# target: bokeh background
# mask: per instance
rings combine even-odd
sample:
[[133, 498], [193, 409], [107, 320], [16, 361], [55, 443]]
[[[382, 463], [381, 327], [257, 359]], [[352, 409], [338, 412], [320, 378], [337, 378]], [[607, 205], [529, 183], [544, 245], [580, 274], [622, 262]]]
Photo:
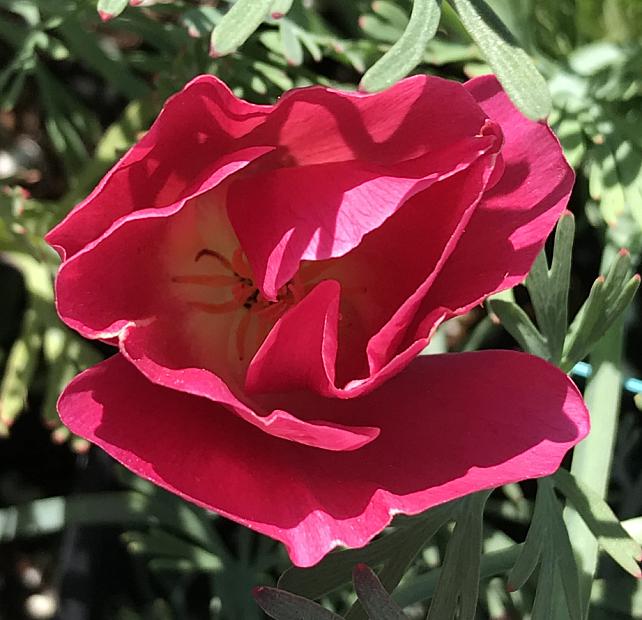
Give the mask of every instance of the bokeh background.
[[[291, 87], [320, 83], [354, 90], [365, 71], [401, 36], [412, 6], [407, 0], [295, 0], [285, 18], [266, 20], [237, 53], [214, 60], [208, 55], [210, 32], [230, 5], [229, 1], [147, 0], [108, 3], [118, 15], [103, 22], [94, 0], [0, 0], [0, 451], [0, 619], [126, 620], [261, 619], [249, 592], [256, 584], [272, 584], [289, 563], [277, 544], [183, 502], [130, 475], [59, 424], [55, 409], [56, 397], [69, 379], [110, 352], [83, 341], [60, 324], [53, 306], [52, 279], [58, 261], [41, 236], [93, 187], [99, 178], [148, 126], [168, 96], [197, 73], [215, 73], [250, 102], [270, 102]], [[605, 246], [628, 247], [636, 264], [642, 243], [642, 0], [488, 0], [546, 78], [553, 98], [552, 124], [578, 177], [570, 207], [577, 217], [571, 286], [571, 310], [579, 308], [599, 272]], [[609, 498], [619, 519], [635, 518], [642, 513], [642, 419], [634, 398], [641, 384], [631, 380], [624, 393]], [[481, 53], [446, 2], [437, 36], [428, 43], [416, 71], [462, 80], [491, 71]], [[524, 538], [533, 503], [533, 484], [511, 486], [493, 493], [486, 512], [485, 549]], [[602, 562], [591, 618], [642, 618], [642, 588], [608, 562]], [[450, 350], [518, 346], [483, 307], [443, 327], [436, 346]], [[533, 589], [509, 596], [501, 580], [484, 579], [478, 618], [526, 618], [532, 602]], [[625, 316], [624, 374], [634, 379], [642, 376], [642, 323], [638, 299]], [[436, 536], [411, 570], [419, 574], [438, 564], [444, 553], [445, 536]], [[353, 597], [348, 587], [327, 598], [325, 604], [341, 612]], [[407, 610], [410, 618], [424, 618], [426, 609], [420, 603]], [[516, 298], [530, 312], [529, 296], [518, 288]]]

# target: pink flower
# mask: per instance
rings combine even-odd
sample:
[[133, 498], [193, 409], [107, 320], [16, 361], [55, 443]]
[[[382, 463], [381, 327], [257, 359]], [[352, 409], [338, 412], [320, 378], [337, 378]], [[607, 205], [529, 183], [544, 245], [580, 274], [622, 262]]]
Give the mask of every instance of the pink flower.
[[57, 278], [57, 306], [62, 320], [85, 336], [118, 345], [118, 354], [79, 375], [63, 393], [58, 405], [63, 422], [138, 474], [191, 501], [284, 542], [295, 565], [313, 565], [336, 545], [362, 546], [383, 529], [395, 513], [413, 514], [470, 492], [554, 472], [566, 451], [586, 434], [589, 420], [579, 392], [563, 373], [540, 359], [519, 352], [495, 351], [417, 357], [441, 322], [469, 310], [490, 294], [521, 282], [566, 204], [574, 180], [556, 139], [545, 124], [529, 121], [516, 110], [493, 77], [478, 78], [463, 85], [434, 77], [414, 76], [378, 94], [345, 93], [319, 87], [293, 90], [271, 107], [239, 101], [217, 78], [201, 75], [168, 101], [152, 128], [103, 179], [93, 193], [47, 236], [64, 259]]

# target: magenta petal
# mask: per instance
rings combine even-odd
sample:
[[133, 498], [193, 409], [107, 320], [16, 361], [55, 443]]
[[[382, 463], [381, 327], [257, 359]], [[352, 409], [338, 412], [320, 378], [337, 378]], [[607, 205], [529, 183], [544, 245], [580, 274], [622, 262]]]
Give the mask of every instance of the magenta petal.
[[250, 399], [240, 395], [231, 387], [232, 381], [226, 382], [210, 370], [190, 365], [177, 365], [177, 359], [184, 357], [172, 350], [173, 356], [162, 348], [176, 349], [182, 345], [176, 341], [172, 342], [166, 337], [167, 327], [162, 323], [152, 323], [142, 326], [129, 325], [121, 334], [121, 355], [129, 362], [148, 380], [154, 384], [206, 399], [216, 406], [223, 405], [228, 409], [227, 415], [236, 415], [246, 422], [270, 435], [312, 447], [332, 451], [354, 450], [374, 440], [379, 435], [379, 429], [367, 423], [361, 426], [344, 424], [339, 421], [327, 421], [323, 419], [299, 418], [289, 412], [276, 407], [266, 411]]
[[320, 283], [300, 302], [279, 319], [253, 358], [247, 371], [245, 388], [250, 392], [269, 392], [310, 389], [325, 395], [331, 395], [333, 389], [337, 348], [337, 327], [339, 312], [340, 285], [336, 281], [328, 280]]
[[501, 126], [505, 140], [502, 151], [505, 167], [502, 177], [484, 196], [470, 221], [464, 234], [427, 295], [422, 309], [425, 314], [441, 307], [456, 313], [465, 312], [491, 293], [509, 288], [523, 281], [536, 257], [568, 202], [574, 182], [574, 173], [566, 161], [557, 139], [545, 123], [532, 121], [524, 117], [514, 106], [494, 76], [485, 76], [469, 81], [466, 86], [489, 116]]
[[[100, 236], [118, 219], [140, 209], [161, 209], [214, 187], [213, 176], [221, 177], [221, 170], [242, 147], [237, 146], [240, 138], [262, 123], [271, 107], [254, 105], [236, 98], [222, 81], [210, 75], [204, 75], [196, 78], [166, 102], [159, 116], [145, 136], [108, 172], [88, 198], [75, 207], [65, 219], [47, 235], [47, 241], [59, 251], [64, 258], [69, 257]], [[253, 159], [271, 150], [271, 146], [254, 142], [245, 146]]]
[[296, 168], [284, 168], [242, 177], [231, 185], [228, 196], [228, 210], [231, 222], [248, 257], [259, 286], [268, 298], [275, 298], [277, 292], [297, 271], [300, 260], [320, 260], [342, 256], [358, 245], [367, 233], [378, 228], [410, 199], [436, 182], [454, 175], [472, 165], [485, 155], [498, 149], [501, 141], [498, 127], [488, 125], [479, 135], [463, 136], [449, 147], [397, 165], [384, 167], [365, 162], [344, 162]]
[[588, 415], [578, 390], [562, 372], [538, 358], [515, 352], [487, 351], [418, 358], [405, 372], [364, 398], [341, 401], [300, 394], [298, 404], [291, 395], [288, 407], [302, 406], [314, 416], [380, 424], [382, 431], [376, 440], [353, 452], [331, 452], [314, 449], [270, 436], [207, 400], [153, 385], [121, 357], [113, 358], [81, 374], [69, 386], [58, 403], [61, 417], [71, 430], [97, 444], [136, 473], [190, 500], [284, 542], [295, 565], [311, 566], [337, 545], [363, 546], [389, 523], [394, 513], [416, 514], [430, 507], [471, 492], [554, 472], [568, 449], [582, 439], [588, 431]]
[[341, 91], [319, 86], [294, 89], [288, 92], [272, 107], [264, 123], [251, 133], [250, 139], [253, 144], [279, 144], [279, 156], [272, 159], [281, 165], [301, 167], [318, 164], [352, 161], [367, 161], [376, 165], [391, 166], [453, 145], [464, 136], [475, 136], [487, 118], [461, 83], [431, 76], [418, 75], [400, 81], [388, 89], [372, 94]]

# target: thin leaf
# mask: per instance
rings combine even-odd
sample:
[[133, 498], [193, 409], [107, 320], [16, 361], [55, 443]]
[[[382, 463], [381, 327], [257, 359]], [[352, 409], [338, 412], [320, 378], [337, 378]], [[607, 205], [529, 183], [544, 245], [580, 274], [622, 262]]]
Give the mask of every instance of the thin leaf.
[[394, 602], [373, 571], [366, 564], [359, 564], [355, 566], [353, 573], [353, 581], [356, 593], [370, 620], [407, 620], [400, 607]]
[[128, 0], [98, 0], [97, 9], [100, 17], [103, 21], [107, 21], [117, 16], [123, 12], [128, 5]]
[[505, 328], [518, 343], [523, 350], [546, 359], [550, 359], [550, 354], [546, 340], [542, 336], [523, 309], [514, 302], [501, 299], [489, 299], [488, 303], [492, 312], [496, 314]]
[[543, 490], [547, 503], [549, 523], [547, 542], [548, 546], [547, 554], [554, 557], [561, 580], [561, 593], [566, 601], [569, 620], [582, 620], [582, 609], [578, 576], [578, 568], [565, 523], [563, 519], [561, 506], [555, 495], [550, 477], [539, 480], [539, 488]]
[[543, 496], [538, 493], [535, 503], [533, 515], [526, 539], [519, 557], [512, 568], [508, 576], [508, 587], [511, 592], [522, 587], [535, 571], [542, 558], [542, 548], [546, 538], [546, 526], [548, 517], [547, 512], [548, 507], [547, 502], [543, 500]]
[[642, 578], [639, 563], [642, 559], [642, 548], [628, 533], [623, 527], [609, 506], [599, 495], [577, 480], [566, 470], [560, 469], [553, 477], [556, 487], [563, 493], [580, 515], [603, 549], [625, 570], [637, 578]]
[[29, 386], [37, 366], [42, 339], [38, 324], [38, 316], [34, 308], [28, 308], [24, 315], [20, 334], [11, 348], [5, 367], [4, 374], [0, 388], [0, 421], [8, 428], [25, 407]]
[[364, 15], [359, 18], [359, 25], [362, 30], [369, 38], [386, 43], [393, 44], [398, 41], [404, 31], [374, 15]]
[[286, 60], [289, 65], [298, 66], [303, 62], [303, 49], [292, 22], [286, 19], [280, 20], [279, 28], [281, 39], [281, 43]]
[[566, 371], [570, 370], [577, 362], [584, 358], [621, 315], [631, 302], [640, 284], [640, 276], [637, 274], [629, 278], [631, 267], [631, 258], [627, 250], [621, 250], [612, 264], [606, 277], [600, 276], [594, 283], [587, 299], [577, 314], [570, 327], [565, 344], [563, 358], [561, 367]]
[[[170, 495], [169, 500], [162, 494], [151, 497], [135, 492], [105, 492], [47, 498], [33, 501], [22, 505], [0, 509], [0, 542], [6, 542], [18, 538], [38, 536], [54, 533], [75, 524], [92, 525], [140, 525], [161, 524], [169, 530], [173, 530], [185, 535], [205, 549], [212, 548], [210, 532], [196, 511], [186, 504], [175, 501]], [[214, 550], [217, 555], [222, 555], [218, 550]]]
[[220, 572], [223, 567], [222, 561], [214, 554], [177, 536], [171, 534], [157, 527], [147, 532], [130, 531], [123, 534], [122, 538], [126, 544], [129, 552], [135, 555], [144, 556], [154, 560], [163, 557], [189, 561], [193, 569], [206, 572]]
[[[333, 552], [328, 555], [318, 564], [309, 568], [301, 568], [293, 567], [285, 571], [278, 582], [279, 587], [311, 599], [316, 599], [350, 581], [354, 564], [363, 563], [373, 566], [379, 566], [395, 555], [401, 545], [410, 544], [405, 541], [413, 541], [417, 553], [423, 536], [423, 543], [449, 519], [453, 510], [453, 504], [449, 503], [432, 509], [418, 518], [414, 518], [411, 524], [397, 529], [393, 532], [372, 542], [364, 548]], [[384, 581], [385, 586], [392, 589], [388, 582]]]
[[378, 15], [383, 18], [401, 31], [405, 30], [408, 24], [408, 16], [400, 6], [388, 0], [374, 0], [372, 3], [372, 10]]
[[390, 86], [413, 70], [421, 61], [428, 41], [435, 35], [439, 24], [440, 16], [440, 0], [414, 0], [412, 11], [407, 27], [403, 34], [389, 50], [366, 72], [361, 81], [359, 88], [364, 91], [371, 92], [381, 90]]
[[[442, 572], [440, 567], [418, 576], [406, 578], [393, 594], [393, 598], [403, 608], [430, 599], [433, 595]], [[480, 568], [480, 578], [485, 579], [504, 574], [512, 567], [519, 556], [523, 547], [523, 544], [516, 544], [504, 549], [488, 552], [481, 557]]]
[[[378, 575], [379, 579], [387, 591], [393, 592], [403, 577], [412, 561], [426, 544], [453, 514], [456, 510], [457, 502], [451, 503], [428, 512], [425, 517], [420, 517], [416, 527], [407, 528], [404, 532], [404, 536], [398, 541], [391, 554], [385, 561]], [[346, 615], [346, 620], [366, 620], [366, 612], [358, 600]], [[438, 514], [430, 514], [439, 509]]]
[[270, 16], [274, 19], [280, 19], [284, 17], [290, 10], [293, 4], [293, 0], [274, 0], [270, 9]]
[[254, 598], [259, 606], [272, 618], [276, 620], [341, 620], [341, 617], [333, 613], [319, 605], [305, 598], [279, 589], [267, 587], [259, 587], [254, 589], [253, 594]]
[[513, 37], [491, 8], [482, 0], [450, 0], [466, 29], [477, 44], [493, 69], [509, 96], [526, 116], [535, 119], [547, 117], [551, 110], [551, 99], [546, 82], [535, 67], [530, 57], [516, 42]]
[[480, 563], [482, 543], [483, 510], [491, 491], [489, 490], [466, 497], [460, 507], [460, 515], [448, 545], [438, 585], [426, 620], [448, 620], [456, 617], [458, 611], [458, 620], [474, 620], [479, 588]]
[[198, 38], [210, 35], [215, 26], [222, 18], [221, 14], [215, 7], [207, 6], [203, 6], [190, 9], [181, 14], [180, 21], [185, 27], [190, 37]]
[[545, 338], [550, 355], [550, 359], [554, 364], [559, 365], [561, 361], [568, 324], [568, 295], [570, 282], [571, 260], [575, 227], [573, 214], [567, 211], [559, 220], [556, 231], [553, 256], [549, 270], [545, 254], [543, 250], [535, 261], [527, 278], [526, 283], [534, 308], [538, 324]]
[[238, 0], [223, 17], [213, 30], [210, 45], [210, 55], [215, 58], [232, 53], [242, 45], [256, 30], [268, 15], [273, 0]]

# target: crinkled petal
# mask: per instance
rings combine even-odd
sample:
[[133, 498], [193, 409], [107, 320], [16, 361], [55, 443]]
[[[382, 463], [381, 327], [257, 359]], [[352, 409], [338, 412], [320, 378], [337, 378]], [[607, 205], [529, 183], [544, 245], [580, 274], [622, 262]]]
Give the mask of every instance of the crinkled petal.
[[327, 280], [320, 283], [301, 301], [278, 320], [253, 358], [247, 371], [245, 386], [249, 392], [270, 392], [311, 389], [325, 395], [331, 395], [331, 390], [334, 385], [334, 378], [337, 348], [337, 329], [339, 314], [340, 284], [333, 280]]
[[275, 299], [279, 289], [295, 275], [301, 260], [322, 260], [342, 256], [357, 246], [368, 232], [376, 230], [407, 201], [426, 188], [465, 169], [484, 156], [497, 151], [501, 143], [501, 133], [495, 124], [478, 126], [474, 135], [462, 135], [453, 143], [409, 161], [387, 166], [374, 165], [370, 160], [320, 164], [296, 168], [291, 167], [265, 171], [237, 177], [231, 185], [228, 195], [228, 210], [231, 222], [251, 265], [257, 284], [267, 298]]
[[144, 209], [161, 209], [210, 189], [223, 178], [220, 171], [232, 158], [235, 152], [244, 148], [253, 147], [253, 159], [273, 149], [257, 142], [240, 146], [239, 139], [263, 122], [271, 107], [251, 104], [235, 97], [224, 83], [213, 76], [204, 75], [196, 78], [166, 102], [159, 116], [147, 133], [105, 176], [89, 197], [75, 207], [65, 219], [47, 235], [47, 241], [58, 250], [63, 258], [69, 257], [100, 236], [117, 220], [133, 212]]
[[229, 409], [228, 415], [236, 415], [255, 427], [270, 435], [307, 446], [332, 451], [345, 451], [357, 449], [375, 439], [379, 433], [379, 429], [367, 423], [360, 425], [310, 418], [302, 419], [276, 405], [267, 410], [236, 390], [231, 380], [225, 381], [213, 372], [197, 365], [197, 358], [188, 352], [190, 345], [184, 338], [168, 336], [168, 324], [161, 322], [154, 322], [140, 326], [132, 325], [121, 332], [121, 355], [152, 383], [206, 399], [217, 405], [223, 405]]
[[113, 358], [83, 373], [70, 384], [58, 403], [63, 422], [74, 432], [94, 442], [134, 472], [183, 497], [285, 543], [295, 565], [311, 566], [337, 545], [361, 547], [386, 526], [394, 513], [416, 514], [428, 508], [475, 491], [555, 472], [567, 450], [584, 437], [588, 430], [588, 415], [578, 390], [562, 372], [538, 358], [516, 352], [487, 351], [419, 358], [403, 373], [364, 398], [340, 401], [300, 393], [290, 406], [306, 408], [310, 416], [381, 424], [380, 437], [357, 451], [331, 453], [275, 438], [244, 422], [210, 401], [152, 384], [121, 357]]
[[426, 296], [420, 314], [427, 314], [441, 308], [451, 313], [463, 313], [494, 292], [512, 287], [524, 280], [532, 264], [569, 200], [574, 180], [574, 173], [566, 161], [557, 139], [545, 123], [532, 121], [524, 117], [514, 106], [494, 76], [485, 76], [469, 81], [466, 86], [489, 116], [502, 127], [505, 141], [502, 151], [505, 169], [500, 180], [482, 199], [459, 242]]
[[[409, 201], [380, 228], [367, 235], [359, 246], [346, 256], [328, 263], [321, 272], [323, 291], [315, 290], [279, 320], [248, 368], [246, 387], [252, 391], [269, 391], [307, 388], [327, 396], [333, 395], [341, 398], [356, 397], [375, 388], [392, 375], [402, 370], [427, 343], [427, 339], [445, 315], [435, 316], [422, 335], [423, 342], [403, 349], [400, 355], [397, 350], [436, 274], [457, 245], [493, 171], [494, 156], [487, 154], [456, 175], [434, 184]], [[339, 292], [338, 287], [329, 287], [331, 277], [342, 281], [340, 319], [335, 309]]]
[[321, 86], [316, 86], [294, 89], [286, 93], [270, 110], [269, 117], [246, 138], [244, 143], [279, 145], [278, 153], [266, 158], [276, 164], [301, 167], [316, 164], [351, 161], [367, 161], [378, 165], [389, 166], [450, 147], [463, 137], [477, 135], [487, 117], [460, 83], [432, 76], [418, 75], [400, 81], [388, 89], [372, 94], [337, 90]]

